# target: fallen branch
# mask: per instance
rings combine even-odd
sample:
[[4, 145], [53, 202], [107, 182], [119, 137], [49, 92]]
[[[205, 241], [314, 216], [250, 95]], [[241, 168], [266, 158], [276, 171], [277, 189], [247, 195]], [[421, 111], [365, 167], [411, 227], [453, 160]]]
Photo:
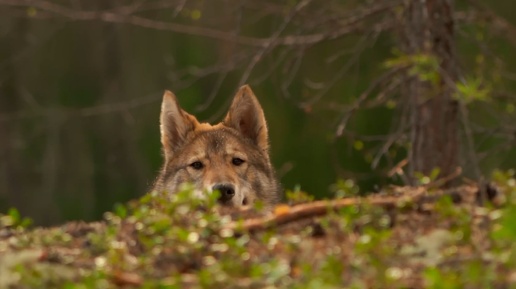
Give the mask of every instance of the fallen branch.
[[291, 207], [287, 205], [280, 205], [275, 208], [273, 213], [265, 217], [232, 222], [225, 228], [237, 231], [257, 231], [266, 229], [271, 227], [288, 223], [294, 221], [311, 217], [320, 216], [347, 207], [364, 204], [386, 207], [393, 207], [400, 204], [407, 203], [413, 203], [419, 201], [424, 195], [426, 191], [426, 187], [418, 187], [412, 192], [406, 195], [398, 196], [382, 196], [360, 197], [349, 198], [333, 200], [326, 200], [318, 201], [297, 205]]
[[230, 223], [226, 228], [237, 231], [250, 231], [250, 232], [262, 230], [275, 226], [284, 224], [298, 220], [327, 214], [330, 212], [334, 212], [342, 208], [364, 204], [385, 207], [395, 207], [402, 204], [411, 203], [418, 203], [424, 200], [427, 191], [432, 188], [436, 188], [443, 185], [460, 176], [462, 171], [459, 166], [453, 173], [449, 175], [425, 185], [415, 188], [408, 193], [404, 192], [397, 195], [373, 195], [369, 197], [359, 197], [331, 200], [326, 200], [318, 201], [292, 206], [284, 205], [280, 205], [275, 208], [273, 213], [265, 217], [248, 219], [243, 221], [238, 221]]

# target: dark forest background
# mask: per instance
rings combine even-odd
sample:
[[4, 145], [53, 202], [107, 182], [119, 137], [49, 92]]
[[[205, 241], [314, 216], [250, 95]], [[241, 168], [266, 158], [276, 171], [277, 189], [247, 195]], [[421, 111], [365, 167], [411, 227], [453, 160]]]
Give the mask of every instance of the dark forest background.
[[[358, 184], [362, 193], [390, 184], [416, 184], [448, 173], [450, 169], [430, 170], [435, 164], [418, 167], [416, 160], [449, 159], [461, 166], [465, 177], [484, 181], [494, 169], [514, 169], [516, 162], [516, 56], [516, 1], [463, 1], [427, 0], [424, 7], [409, 0], [360, 1], [184, 0], [0, 0], [0, 212], [14, 206], [40, 224], [50, 224], [72, 219], [95, 220], [116, 204], [143, 195], [152, 183], [162, 163], [158, 124], [161, 99], [165, 88], [174, 91], [183, 107], [203, 120], [212, 122], [221, 120], [238, 86], [249, 83], [263, 106], [269, 125], [273, 162], [285, 188], [299, 187], [319, 198], [331, 197], [340, 189]], [[425, 118], [440, 125], [427, 129], [435, 136], [453, 134], [440, 142], [443, 147], [452, 144], [451, 154], [433, 158], [440, 151], [423, 146], [417, 151], [419, 121]], [[436, 95], [446, 95], [455, 117], [442, 119], [419, 109]], [[441, 24], [443, 31], [431, 31]]]

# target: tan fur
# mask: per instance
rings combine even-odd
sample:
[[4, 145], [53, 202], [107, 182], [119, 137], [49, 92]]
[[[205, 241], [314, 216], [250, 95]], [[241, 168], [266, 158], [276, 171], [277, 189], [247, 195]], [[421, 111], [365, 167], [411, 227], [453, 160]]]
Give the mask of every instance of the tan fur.
[[249, 86], [245, 85], [238, 90], [223, 122], [213, 125], [206, 123], [200, 123], [195, 117], [181, 109], [174, 94], [168, 90], [164, 94], [160, 119], [161, 123], [161, 139], [165, 160], [164, 165], [153, 189], [159, 191], [176, 192], [182, 183], [192, 183], [198, 192], [208, 192], [219, 188], [228, 199], [221, 198], [221, 203], [233, 206], [251, 205], [258, 200], [262, 201], [265, 205], [272, 205], [278, 202], [280, 193], [280, 187], [276, 179], [274, 171], [269, 159], [269, 148], [268, 131], [263, 111], [257, 99]]

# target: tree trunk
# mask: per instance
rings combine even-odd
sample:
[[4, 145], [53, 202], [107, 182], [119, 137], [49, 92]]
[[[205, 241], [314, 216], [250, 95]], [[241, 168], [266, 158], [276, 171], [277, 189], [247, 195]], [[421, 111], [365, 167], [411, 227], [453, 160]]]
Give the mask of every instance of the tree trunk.
[[411, 145], [409, 155], [409, 174], [414, 181], [414, 173], [418, 172], [429, 175], [435, 167], [440, 169], [440, 176], [450, 175], [458, 165], [459, 140], [458, 135], [458, 103], [452, 98], [457, 77], [457, 67], [454, 52], [454, 28], [452, 0], [424, 0], [416, 1], [406, 0], [401, 33], [403, 44], [403, 48], [408, 55], [426, 55], [434, 58], [438, 64], [436, 81], [423, 80], [417, 76], [411, 77], [403, 92], [411, 107]]
[[[8, 9], [0, 13], [0, 25], [11, 28], [8, 32], [4, 34], [0, 40], [0, 57], [3, 67], [1, 71], [0, 84], [0, 114], [18, 111], [23, 107], [22, 101], [14, 96], [21, 95], [20, 77], [15, 62], [15, 56], [17, 52], [21, 51], [26, 44], [21, 39], [26, 39], [28, 29], [27, 20], [22, 18], [14, 20], [4, 16], [12, 11]], [[24, 171], [20, 149], [17, 149], [16, 142], [19, 141], [20, 122], [15, 120], [8, 120], [0, 121], [0, 210], [15, 206], [20, 206], [27, 202], [27, 195], [20, 183], [24, 177]]]

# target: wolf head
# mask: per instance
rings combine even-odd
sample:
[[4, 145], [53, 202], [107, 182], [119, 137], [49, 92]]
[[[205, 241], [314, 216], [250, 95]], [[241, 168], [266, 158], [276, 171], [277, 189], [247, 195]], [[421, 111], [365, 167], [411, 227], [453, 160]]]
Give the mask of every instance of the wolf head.
[[227, 114], [222, 122], [214, 125], [199, 122], [195, 117], [181, 109], [175, 96], [172, 92], [166, 91], [163, 98], [161, 113], [161, 139], [165, 161], [163, 168], [155, 183], [154, 190], [172, 193], [178, 190], [181, 183], [190, 183], [194, 185], [197, 192], [210, 192], [216, 190], [220, 192], [220, 203], [231, 206], [251, 205], [258, 200], [269, 206], [278, 202], [280, 189], [272, 166], [269, 157], [269, 148], [268, 131], [263, 111], [258, 101], [249, 86], [245, 85], [239, 89], [235, 96]]

